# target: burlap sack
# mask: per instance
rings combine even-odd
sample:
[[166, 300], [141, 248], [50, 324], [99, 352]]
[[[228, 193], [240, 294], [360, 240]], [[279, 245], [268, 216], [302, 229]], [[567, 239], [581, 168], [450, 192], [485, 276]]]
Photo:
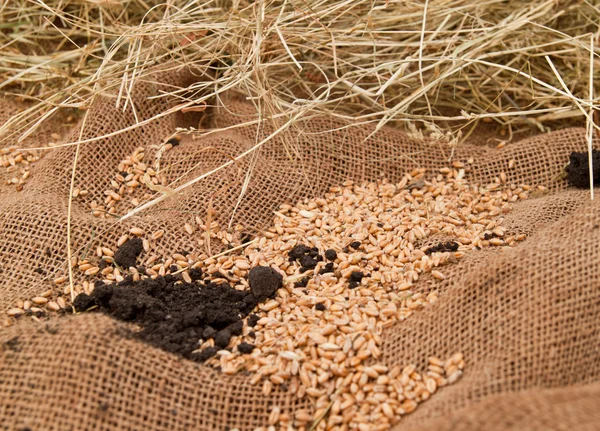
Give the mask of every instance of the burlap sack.
[[[479, 251], [446, 270], [438, 304], [396, 325], [385, 332], [384, 362], [389, 365], [415, 363], [422, 368], [428, 355], [444, 357], [461, 350], [468, 365], [460, 382], [443, 389], [400, 423], [396, 429], [480, 429], [492, 420], [495, 429], [592, 429], [598, 420], [600, 362], [599, 289], [600, 205], [589, 200], [589, 192], [570, 190], [558, 177], [572, 150], [585, 150], [584, 129], [567, 129], [512, 143], [502, 149], [461, 143], [451, 160], [475, 159], [469, 179], [485, 184], [504, 171], [511, 182], [546, 186], [549, 191], [517, 204], [505, 222], [511, 233], [528, 233], [528, 240], [509, 252]], [[265, 425], [271, 407], [278, 404], [284, 412], [311, 405], [280, 389], [265, 398], [244, 374], [230, 377], [131, 339], [124, 325], [97, 313], [72, 316], [56, 316], [40, 323], [22, 317], [16, 325], [0, 330], [0, 429], [45, 430], [184, 430], [248, 430]], [[115, 245], [118, 237], [134, 225], [149, 231], [165, 229], [165, 236], [150, 252], [165, 256], [181, 249], [200, 252], [198, 238], [182, 228], [194, 216], [204, 217], [210, 204], [221, 226], [240, 224], [250, 233], [266, 227], [279, 204], [317, 195], [345, 180], [399, 179], [403, 172], [419, 166], [432, 170], [447, 165], [451, 152], [446, 143], [416, 140], [397, 130], [386, 129], [366, 140], [373, 128], [320, 117], [297, 122], [253, 153], [140, 215], [122, 222], [91, 216], [90, 201], [101, 202], [120, 161], [139, 146], [159, 145], [179, 126], [198, 124], [198, 114], [174, 114], [80, 147], [75, 184], [90, 193], [75, 200], [72, 213], [72, 247], [78, 256], [100, 244]], [[4, 310], [49, 288], [62, 292], [51, 280], [65, 272], [67, 207], [75, 147], [52, 149], [34, 166], [22, 192], [12, 186], [0, 185], [0, 309]], [[169, 179], [176, 186], [218, 167], [262, 141], [285, 123], [285, 119], [242, 125], [258, 118], [254, 106], [227, 96], [212, 113], [211, 127], [228, 129], [196, 140], [190, 136], [163, 157]], [[181, 85], [189, 82], [189, 75], [159, 75], [156, 82], [139, 84], [134, 95], [135, 109], [115, 110], [114, 98], [98, 99], [89, 111], [83, 139], [107, 135], [156, 115], [177, 102], [160, 96], [161, 85]], [[52, 130], [60, 130], [61, 118], [18, 145], [36, 147], [45, 144]], [[18, 107], [3, 102], [0, 117], [4, 121]], [[79, 126], [66, 135], [65, 142], [78, 139]], [[425, 277], [416, 288], [425, 291], [432, 287]], [[35, 271], [40, 267], [47, 271], [44, 277]], [[512, 158], [516, 167], [507, 169]]]

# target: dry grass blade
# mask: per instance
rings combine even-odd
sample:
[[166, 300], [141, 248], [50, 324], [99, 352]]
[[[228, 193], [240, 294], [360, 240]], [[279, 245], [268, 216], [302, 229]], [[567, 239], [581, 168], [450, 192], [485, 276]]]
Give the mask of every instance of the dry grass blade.
[[[594, 189], [593, 166], [593, 153], [592, 155], [594, 128], [594, 119], [595, 119], [593, 106], [590, 106], [589, 115], [587, 123], [587, 134], [586, 132], [588, 147], [589, 175], [590, 179], [590, 195], [592, 201], [594, 198]], [[594, 35], [590, 33], [590, 58], [589, 81], [589, 99], [591, 104], [593, 104], [594, 96], [594, 57], [593, 59], [594, 51]]]

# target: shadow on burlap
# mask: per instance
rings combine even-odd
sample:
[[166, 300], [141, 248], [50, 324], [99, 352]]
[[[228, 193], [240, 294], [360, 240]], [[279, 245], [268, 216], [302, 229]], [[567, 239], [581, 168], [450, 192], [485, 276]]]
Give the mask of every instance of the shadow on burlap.
[[[527, 241], [504, 254], [494, 250], [478, 251], [443, 271], [449, 278], [441, 285], [424, 278], [416, 288], [429, 291], [434, 285], [441, 293], [438, 304], [387, 330], [384, 337], [384, 364], [425, 366], [427, 356], [446, 357], [461, 350], [468, 365], [459, 383], [442, 389], [399, 424], [395, 429], [478, 429], [491, 420], [496, 429], [566, 429], [598, 421], [600, 358], [600, 309], [598, 251], [600, 219], [598, 204], [589, 202], [589, 192], [568, 190], [557, 178], [573, 150], [585, 150], [584, 129], [566, 129], [511, 144], [501, 150], [465, 144], [456, 149], [452, 160], [475, 159], [467, 176], [473, 182], [488, 183], [505, 171], [510, 182], [547, 186], [548, 192], [517, 204], [504, 223], [511, 233], [528, 233]], [[231, 378], [126, 337], [125, 326], [99, 314], [51, 318], [47, 323], [24, 321], [0, 331], [0, 429], [91, 430], [251, 429], [265, 425], [271, 407], [278, 404], [284, 412], [311, 405], [280, 389], [266, 397], [241, 374]], [[444, 143], [416, 140], [399, 131], [385, 129], [366, 141], [372, 126], [356, 126], [334, 119], [314, 118], [301, 121], [250, 156], [217, 172], [143, 214], [121, 222], [91, 217], [90, 202], [102, 202], [121, 161], [137, 147], [159, 145], [179, 126], [197, 121], [195, 116], [176, 114], [82, 146], [76, 172], [76, 185], [89, 191], [87, 197], [75, 199], [72, 214], [72, 246], [78, 256], [100, 244], [112, 246], [133, 225], [150, 232], [164, 228], [166, 236], [153, 244], [151, 252], [163, 257], [181, 249], [201, 253], [197, 235], [188, 235], [182, 227], [197, 215], [204, 219], [210, 203], [221, 226], [240, 224], [250, 233], [266, 227], [279, 205], [318, 195], [346, 180], [399, 179], [404, 172], [420, 166], [432, 171], [446, 165], [451, 152]], [[67, 207], [74, 146], [50, 150], [33, 168], [22, 193], [0, 184], [0, 269], [2, 276], [0, 308], [4, 310], [49, 288], [62, 292], [51, 280], [65, 272]], [[284, 123], [270, 119], [261, 127], [242, 124], [256, 119], [254, 107], [229, 96], [213, 114], [212, 126], [229, 128], [196, 140], [189, 137], [162, 158], [168, 178], [176, 186], [222, 165], [257, 144]], [[131, 110], [116, 112], [113, 99], [100, 99], [91, 107], [83, 139], [110, 134], [136, 122]], [[137, 119], [143, 121], [173, 105], [176, 101], [156, 97], [164, 84], [181, 85], [189, 76], [162, 75], [159, 83], [139, 84], [135, 96]], [[30, 148], [46, 143], [47, 129], [22, 143]], [[79, 128], [70, 131], [65, 141], [76, 140]], [[1, 119], [15, 106], [4, 103]], [[240, 193], [250, 171], [247, 193]], [[45, 277], [34, 271], [44, 267]], [[507, 169], [512, 158], [516, 167]]]

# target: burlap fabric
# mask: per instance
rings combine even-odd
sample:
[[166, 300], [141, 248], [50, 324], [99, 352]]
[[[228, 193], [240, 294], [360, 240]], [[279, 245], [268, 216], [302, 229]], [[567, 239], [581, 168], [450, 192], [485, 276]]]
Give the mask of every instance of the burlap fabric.
[[[585, 150], [584, 129], [567, 129], [513, 143], [500, 150], [479, 145], [460, 144], [451, 160], [475, 159], [468, 178], [485, 184], [504, 171], [510, 181], [547, 187], [549, 191], [517, 204], [505, 222], [511, 232], [529, 234], [528, 239], [510, 252], [479, 251], [446, 270], [439, 303], [386, 331], [383, 361], [389, 365], [414, 363], [423, 368], [428, 355], [446, 357], [457, 351], [463, 352], [468, 368], [459, 383], [445, 388], [400, 422], [396, 429], [480, 429], [492, 423], [491, 429], [593, 429], [599, 423], [600, 329], [599, 265], [600, 219], [599, 203], [589, 201], [589, 192], [570, 190], [558, 177], [572, 150]], [[244, 374], [230, 377], [146, 345], [129, 337], [124, 325], [98, 313], [58, 317], [39, 323], [22, 318], [16, 325], [0, 330], [0, 428], [43, 430], [219, 430], [264, 427], [271, 407], [278, 404], [284, 412], [311, 405], [280, 389], [265, 398]], [[140, 215], [122, 222], [91, 217], [90, 201], [101, 202], [120, 161], [138, 146], [160, 145], [178, 126], [198, 124], [197, 114], [175, 114], [80, 147], [75, 184], [90, 193], [75, 200], [72, 215], [72, 245], [78, 256], [99, 244], [115, 245], [118, 237], [135, 225], [149, 232], [164, 228], [166, 237], [152, 245], [153, 253], [166, 256], [181, 249], [200, 252], [197, 236], [187, 234], [182, 225], [197, 215], [204, 218], [209, 204], [221, 226], [241, 224], [251, 233], [266, 227], [279, 204], [319, 195], [347, 179], [374, 180], [383, 176], [395, 180], [412, 167], [439, 168], [447, 165], [451, 152], [445, 143], [418, 140], [389, 128], [366, 140], [373, 127], [317, 117], [297, 122], [255, 152]], [[0, 309], [4, 310], [51, 287], [61, 292], [51, 281], [65, 271], [67, 207], [75, 147], [52, 149], [31, 169], [31, 176], [20, 193], [12, 186], [0, 185]], [[228, 129], [199, 139], [187, 138], [162, 158], [173, 187], [218, 167], [257, 144], [288, 121], [269, 119], [260, 124], [242, 125], [257, 118], [255, 107], [232, 96], [222, 99], [212, 114], [212, 127]], [[107, 135], [155, 115], [176, 103], [160, 96], [162, 85], [180, 85], [189, 81], [189, 76], [159, 75], [156, 82], [139, 84], [134, 95], [135, 111], [115, 109], [114, 98], [98, 99], [89, 111], [83, 139]], [[38, 147], [48, 141], [48, 134], [62, 123], [59, 118], [18, 146]], [[18, 107], [3, 102], [0, 118], [4, 120]], [[432, 280], [422, 279], [417, 289], [430, 290]], [[64, 139], [71, 142], [80, 135], [76, 126]], [[516, 160], [514, 169], [507, 168], [510, 159]], [[45, 277], [34, 271], [44, 267]]]

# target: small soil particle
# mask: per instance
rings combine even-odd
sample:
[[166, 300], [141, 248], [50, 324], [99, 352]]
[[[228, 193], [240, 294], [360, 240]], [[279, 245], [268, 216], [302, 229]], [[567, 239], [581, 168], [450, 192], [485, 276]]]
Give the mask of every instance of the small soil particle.
[[241, 342], [237, 347], [239, 352], [243, 354], [250, 354], [254, 350], [255, 346], [251, 344], [245, 342]]
[[42, 267], [37, 267], [34, 271], [39, 274], [41, 275], [45, 275], [46, 273]]
[[222, 348], [226, 348], [228, 346], [230, 339], [232, 335], [231, 333], [228, 329], [224, 329], [224, 330], [218, 332], [218, 333], [214, 339], [215, 343], [215, 345]]
[[119, 247], [114, 255], [114, 262], [121, 267], [127, 269], [132, 266], [135, 267], [137, 258], [143, 250], [143, 243], [142, 239], [138, 238], [133, 238], [128, 240], [120, 247]]
[[294, 287], [297, 288], [301, 288], [306, 287], [310, 279], [308, 278], [310, 277], [303, 277], [302, 279], [294, 283]]
[[311, 269], [315, 268], [318, 262], [317, 260], [307, 255], [303, 256], [299, 259], [299, 262], [304, 268]]
[[352, 272], [349, 278], [350, 282], [349, 283], [349, 289], [353, 289], [359, 286], [361, 282], [361, 281], [365, 276], [363, 272], [357, 271], [353, 271], [355, 272]]
[[334, 261], [337, 257], [337, 253], [336, 251], [332, 249], [329, 249], [325, 251], [325, 258], [330, 261]]
[[319, 311], [325, 311], [326, 309], [326, 305], [325, 307], [324, 303], [318, 303], [315, 305], [315, 309]]
[[[587, 152], [571, 152], [569, 159], [569, 163], [566, 168], [567, 176], [567, 180], [571, 186], [579, 188], [589, 188], [590, 183], [589, 170], [589, 158]], [[594, 182], [594, 186], [600, 185], [600, 150], [593, 149], [592, 152], [593, 178]]]
[[357, 271], [353, 271], [350, 276], [350, 281], [355, 281], [360, 283], [361, 281], [365, 276], [363, 272]]
[[324, 268], [322, 268], [319, 272], [319, 274], [333, 273], [334, 271], [333, 263], [329, 262], [331, 263], [327, 263]]
[[352, 248], [355, 249], [355, 250], [359, 248], [361, 244], [359, 241], [355, 241], [350, 244], [351, 249]]
[[249, 285], [252, 292], [257, 301], [261, 302], [266, 299], [274, 295], [277, 290], [283, 285], [283, 276], [273, 269], [269, 267], [258, 266], [251, 269], [248, 276]]
[[260, 317], [259, 316], [255, 314], [251, 314], [248, 318], [247, 321], [247, 325], [251, 327], [254, 327], [260, 319]]
[[165, 143], [170, 144], [174, 147], [180, 145], [180, 140], [176, 137], [172, 137]]

